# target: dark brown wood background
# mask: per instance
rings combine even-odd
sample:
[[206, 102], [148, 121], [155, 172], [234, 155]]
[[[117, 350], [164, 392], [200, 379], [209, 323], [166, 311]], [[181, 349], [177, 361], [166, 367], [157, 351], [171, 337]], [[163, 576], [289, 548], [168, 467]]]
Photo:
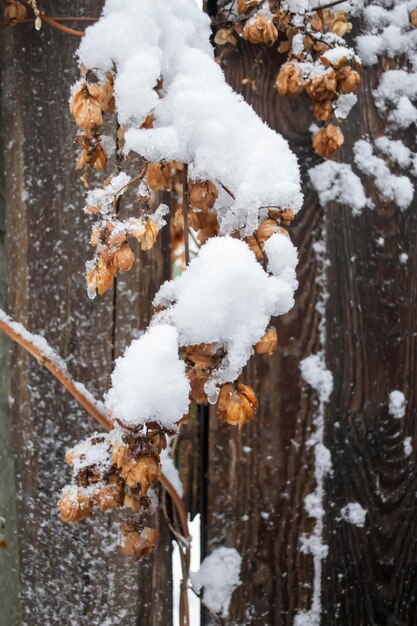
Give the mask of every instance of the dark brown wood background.
[[[417, 490], [415, 451], [406, 458], [403, 443], [407, 435], [415, 441], [416, 318], [416, 204], [403, 212], [378, 200], [370, 182], [368, 188], [376, 207], [355, 218], [346, 206], [322, 208], [306, 185], [305, 206], [291, 232], [300, 251], [299, 286], [294, 309], [277, 323], [281, 346], [274, 357], [252, 359], [245, 380], [254, 386], [261, 402], [257, 419], [241, 432], [218, 425], [214, 414], [210, 416], [208, 440], [202, 442], [190, 427], [180, 449], [193, 471], [188, 470], [189, 501], [195, 509], [200, 452], [208, 452], [207, 498], [198, 498], [207, 523], [203, 552], [220, 545], [236, 547], [243, 556], [242, 585], [235, 593], [229, 624], [263, 626], [290, 626], [297, 612], [310, 607], [313, 576], [312, 557], [300, 553], [300, 536], [314, 525], [304, 510], [303, 500], [314, 488], [314, 456], [305, 444], [312, 431], [317, 398], [300, 380], [299, 361], [320, 349], [317, 310], [319, 271], [312, 244], [328, 234], [328, 300], [325, 318], [327, 364], [334, 376], [334, 390], [326, 413], [325, 442], [332, 454], [333, 474], [326, 479], [326, 540], [330, 552], [323, 564], [323, 625], [370, 626], [409, 626], [416, 624]], [[73, 125], [67, 110], [68, 88], [79, 74], [73, 57], [78, 41], [45, 26], [39, 34], [30, 25], [1, 30], [1, 137], [2, 145], [0, 215], [0, 297], [12, 315], [34, 331], [41, 331], [66, 359], [73, 374], [99, 396], [106, 390], [114, 356], [119, 354], [137, 329], [148, 325], [150, 300], [167, 273], [161, 246], [135, 264], [135, 270], [118, 282], [116, 293], [91, 303], [85, 295], [84, 263], [88, 256], [88, 220], [82, 213], [83, 191], [74, 168]], [[6, 342], [1, 337], [0, 514], [6, 516], [9, 549], [0, 553], [0, 624], [107, 626], [167, 626], [172, 623], [170, 538], [161, 518], [163, 540], [151, 562], [137, 566], [119, 557], [114, 547], [117, 517], [100, 516], [73, 529], [59, 523], [56, 508], [57, 494], [69, 476], [63, 460], [65, 448], [93, 428], [87, 417], [46, 373], [17, 347], [10, 346], [10, 377]], [[281, 60], [271, 51], [255, 62], [256, 49], [240, 45], [225, 67], [228, 80], [250, 102], [263, 119], [286, 136], [299, 157], [305, 183], [307, 168], [316, 162], [310, 147], [308, 103], [300, 99], [290, 101], [278, 97], [272, 86]], [[373, 138], [385, 133], [384, 121], [379, 119], [370, 96], [380, 69], [366, 71], [357, 108], [343, 127], [347, 140], [340, 159], [350, 162], [352, 142], [367, 132]], [[364, 530], [340, 521], [340, 508], [356, 500], [369, 511]], [[408, 399], [406, 418], [394, 421], [386, 412], [389, 391], [402, 388]], [[97, 15], [100, 2], [60, 0], [59, 14]], [[257, 93], [241, 81], [248, 77], [257, 79]], [[43, 4], [51, 15], [59, 12], [52, 0]], [[407, 265], [398, 264], [401, 251], [409, 254]]]

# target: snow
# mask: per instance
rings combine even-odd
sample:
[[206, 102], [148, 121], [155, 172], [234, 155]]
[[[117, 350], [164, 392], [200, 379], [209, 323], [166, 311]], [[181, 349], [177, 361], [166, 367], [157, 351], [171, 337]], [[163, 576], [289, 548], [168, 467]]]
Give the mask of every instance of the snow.
[[401, 253], [399, 256], [399, 258], [400, 264], [405, 265], [407, 263], [408, 259], [409, 258], [407, 253]]
[[364, 9], [363, 14], [365, 25], [365, 34], [357, 37], [357, 47], [359, 55], [364, 63], [368, 65], [374, 65], [377, 61], [377, 57], [383, 55], [393, 58], [401, 54], [408, 55], [412, 61], [412, 52], [417, 40], [417, 36], [410, 23], [408, 5], [410, 5], [410, 1], [401, 1], [394, 4], [392, 8], [386, 9], [378, 5], [381, 3], [371, 3]]
[[417, 59], [416, 55], [417, 47], [417, 31], [412, 25], [409, 15], [410, 11], [417, 7], [415, 0], [402, 0], [394, 3], [386, 3], [382, 7], [380, 2], [372, 2], [364, 9], [365, 33], [357, 38], [357, 50], [363, 62], [367, 65], [375, 65], [378, 61], [378, 57], [384, 56], [399, 60], [399, 69], [390, 69], [383, 73], [379, 84], [374, 93], [375, 102], [380, 110], [388, 114], [388, 118], [396, 127], [405, 128], [417, 122], [417, 109], [413, 103], [417, 98]]
[[335, 115], [337, 118], [342, 120], [347, 118], [351, 111], [353, 107], [357, 102], [358, 98], [357, 98], [356, 94], [339, 94], [337, 99], [333, 106]]
[[55, 365], [57, 369], [68, 376], [69, 375], [66, 363], [54, 350], [43, 336], [29, 332], [22, 324], [14, 321], [0, 308], [0, 321], [6, 324], [13, 332], [40, 352], [43, 358], [47, 359]]
[[329, 160], [319, 164], [309, 170], [309, 175], [312, 186], [318, 194], [320, 203], [324, 206], [332, 202], [337, 202], [349, 206], [352, 210], [353, 215], [360, 215], [363, 209], [370, 204], [366, 196], [361, 180], [352, 170], [351, 166], [346, 163], [339, 163]]
[[353, 150], [355, 163], [361, 172], [367, 175], [374, 177], [377, 190], [385, 200], [394, 202], [401, 210], [407, 209], [410, 205], [413, 199], [414, 193], [414, 186], [411, 181], [407, 176], [398, 176], [391, 173], [384, 160], [375, 155], [371, 144], [367, 140], [361, 139], [354, 144]]
[[289, 237], [280, 233], [276, 233], [269, 238], [264, 244], [264, 248], [268, 261], [267, 270], [277, 277], [285, 278], [293, 287], [295, 291], [298, 285], [296, 279], [296, 275], [295, 271], [298, 261], [298, 253], [296, 248], [291, 241]]
[[298, 33], [293, 37], [292, 42], [292, 51], [294, 55], [301, 55], [304, 51], [304, 38], [303, 33]]
[[220, 547], [216, 549], [207, 557], [203, 561], [198, 572], [190, 572], [191, 583], [197, 592], [203, 591], [202, 599], [204, 603], [213, 611], [222, 617], [227, 619], [232, 595], [235, 589], [241, 584], [240, 573], [242, 559], [235, 548]]
[[328, 50], [320, 56], [327, 61], [332, 65], [336, 65], [344, 59], [349, 60], [355, 55], [351, 49], [344, 46], [337, 46]]
[[342, 519], [349, 523], [358, 527], [364, 527], [367, 513], [367, 510], [362, 507], [357, 501], [349, 503], [341, 509], [341, 513]]
[[296, 255], [293, 248], [276, 239], [266, 248], [273, 255], [272, 265], [279, 275], [270, 277], [257, 261], [254, 254], [244, 242], [231, 237], [218, 237], [208, 240], [184, 272], [173, 280], [164, 283], [155, 297], [154, 305], [168, 307], [154, 316], [153, 324], [169, 324], [177, 328], [180, 346], [214, 343], [228, 351], [219, 369], [212, 373], [206, 388], [210, 401], [216, 401], [218, 385], [235, 380], [253, 352], [253, 347], [263, 335], [270, 321], [271, 316], [285, 314], [293, 305], [293, 295], [296, 284], [294, 274]]
[[178, 356], [178, 337], [176, 329], [166, 325], [152, 326], [138, 339], [134, 340], [126, 350], [123, 356], [118, 358], [111, 378], [112, 386], [105, 398], [105, 404], [112, 417], [131, 427], [136, 427], [153, 420], [168, 429], [176, 429], [176, 423], [188, 410], [189, 383], [185, 373], [185, 364]]
[[409, 456], [413, 453], [412, 438], [410, 437], [405, 437], [403, 443], [404, 452], [405, 456]]
[[[319, 404], [313, 418], [315, 430], [307, 442], [309, 447], [314, 446], [314, 455], [315, 459], [314, 470], [316, 485], [316, 489], [305, 497], [304, 505], [309, 516], [316, 518], [312, 534], [301, 536], [301, 552], [313, 555], [314, 577], [311, 610], [300, 612], [296, 615], [294, 624], [298, 626], [312, 625], [317, 626], [321, 623], [322, 562], [328, 555], [328, 546], [323, 542], [324, 519], [324, 498], [325, 494], [324, 485], [326, 476], [330, 473], [332, 468], [330, 451], [324, 444], [324, 411], [333, 389], [333, 375], [326, 367], [324, 357], [324, 351], [306, 357], [300, 364], [301, 375], [304, 381], [317, 391]], [[323, 307], [319, 308], [322, 315], [326, 296], [326, 282], [324, 277], [321, 284], [323, 292], [321, 296], [324, 300]], [[325, 336], [325, 328], [321, 327], [320, 332], [321, 342], [324, 346]], [[320, 246], [319, 251], [319, 260], [325, 251]]]
[[[175, 160], [190, 163], [190, 176], [195, 179], [208, 179], [226, 186], [235, 198], [221, 196], [215, 208], [221, 217], [222, 233], [229, 233], [239, 228], [248, 235], [258, 226], [258, 209], [262, 206], [275, 206], [299, 210], [302, 203], [297, 160], [282, 137], [263, 123], [251, 107], [227, 85], [222, 70], [214, 60], [214, 53], [209, 41], [211, 34], [209, 18], [190, 0], [173, 0], [167, 4], [164, 0], [126, 0], [122, 4], [117, 0], [107, 0], [100, 20], [88, 29], [77, 52], [80, 62], [101, 77], [116, 66], [114, 86], [117, 114], [125, 129], [125, 150], [139, 153], [150, 161]], [[154, 129], [139, 129], [140, 125], [151, 112], [155, 118]], [[154, 88], [162, 74], [163, 84], [160, 98]]]
[[382, 113], [388, 112], [388, 118], [395, 126], [405, 129], [417, 122], [417, 109], [412, 103], [417, 97], [417, 73], [407, 71], [402, 69], [384, 71], [377, 88], [373, 93], [376, 105]]
[[177, 467], [175, 465], [174, 460], [172, 456], [171, 449], [167, 447], [166, 449], [162, 450], [160, 457], [162, 467], [162, 471], [165, 476], [175, 489], [182, 499], [183, 493], [183, 487]]
[[405, 414], [406, 406], [407, 402], [404, 393], [398, 390], [393, 390], [389, 395], [389, 405], [388, 409], [391, 416], [397, 419], [403, 418]]
[[412, 160], [412, 151], [400, 140], [393, 140], [383, 135], [375, 140], [375, 144], [378, 149], [393, 162], [404, 168], [410, 167]]
[[328, 402], [333, 388], [333, 375], [326, 367], [322, 354], [313, 354], [301, 361], [300, 366], [302, 378], [314, 389], [318, 392], [319, 399], [324, 402]]
[[121, 195], [132, 178], [125, 173], [121, 172], [112, 178], [109, 184], [102, 188], [93, 189], [88, 192], [86, 198], [86, 207], [97, 207], [104, 214], [108, 213], [111, 209], [114, 201], [116, 199]]
[[92, 435], [78, 444], [70, 450], [73, 460], [71, 464], [74, 476], [77, 476], [82, 469], [90, 466], [94, 466], [102, 476], [111, 469], [112, 464], [110, 435], [107, 433], [99, 433], [97, 432]]

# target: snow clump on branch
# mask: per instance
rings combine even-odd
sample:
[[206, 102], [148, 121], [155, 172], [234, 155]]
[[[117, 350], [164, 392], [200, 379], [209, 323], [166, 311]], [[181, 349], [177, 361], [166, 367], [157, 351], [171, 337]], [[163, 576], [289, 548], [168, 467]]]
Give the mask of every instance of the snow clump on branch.
[[[221, 223], [223, 234], [241, 228], [244, 234], [250, 234], [258, 226], [258, 209], [262, 206], [274, 206], [298, 211], [302, 203], [297, 162], [286, 141], [262, 122], [250, 106], [226, 84], [223, 72], [214, 60], [213, 50], [209, 42], [211, 31], [208, 17], [198, 9], [193, 0], [175, 0], [168, 3], [163, 0], [127, 0], [121, 3], [116, 0], [107, 0], [101, 19], [87, 31], [78, 51], [79, 61], [102, 78], [116, 66], [117, 72], [114, 82], [114, 91], [117, 115], [125, 130], [125, 152], [133, 150], [150, 161], [174, 160], [192, 164], [190, 174], [193, 179], [211, 179], [227, 187], [234, 196], [223, 200], [229, 204], [228, 211], [223, 213]], [[150, 113], [155, 117], [153, 128], [138, 128]], [[155, 87], [161, 78], [163, 82], [160, 98]]]

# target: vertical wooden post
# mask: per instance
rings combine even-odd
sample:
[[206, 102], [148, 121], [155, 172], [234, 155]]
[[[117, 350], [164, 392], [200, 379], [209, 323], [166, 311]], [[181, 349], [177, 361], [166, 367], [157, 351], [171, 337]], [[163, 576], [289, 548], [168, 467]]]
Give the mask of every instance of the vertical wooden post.
[[[330, 551], [322, 563], [322, 624], [413, 624], [417, 607], [416, 544], [416, 394], [413, 383], [416, 377], [416, 274], [417, 218], [415, 201], [405, 212], [379, 198], [370, 180], [366, 191], [376, 206], [356, 218], [349, 207], [331, 206], [324, 212], [307, 186], [304, 208], [291, 231], [300, 254], [298, 273], [300, 283], [293, 311], [278, 321], [279, 351], [270, 359], [253, 358], [243, 379], [254, 386], [261, 402], [257, 419], [240, 433], [217, 424], [214, 410], [211, 419], [209, 474], [209, 523], [208, 552], [218, 545], [235, 546], [243, 556], [242, 587], [235, 592], [229, 623], [283, 626], [292, 625], [297, 611], [310, 609], [313, 584], [312, 558], [300, 552], [301, 534], [311, 531], [314, 520], [306, 516], [303, 498], [314, 489], [314, 460], [306, 442], [311, 434], [316, 398], [300, 380], [299, 361], [319, 349], [318, 322], [324, 320], [327, 336], [325, 350], [326, 362], [334, 377], [334, 389], [325, 416], [325, 443], [331, 454], [333, 471], [325, 483], [325, 527], [323, 541]], [[260, 65], [255, 59], [254, 47], [241, 43], [225, 65], [228, 79], [269, 125], [288, 138], [299, 159], [305, 182], [307, 170], [319, 160], [312, 154], [307, 103], [300, 98], [289, 100], [279, 98], [272, 87], [281, 61], [272, 50], [265, 54]], [[366, 134], [371, 140], [387, 133], [386, 122], [379, 117], [371, 96], [378, 83], [380, 70], [365, 69], [357, 107], [343, 127], [346, 141], [339, 160], [352, 164], [352, 144]], [[312, 247], [325, 231], [327, 242], [327, 283], [328, 297], [324, 319], [316, 312], [318, 269]], [[341, 520], [341, 509], [350, 502], [357, 502], [368, 511], [364, 529]], [[408, 401], [405, 418], [396, 420], [388, 414], [388, 394], [395, 389], [403, 390]], [[243, 78], [256, 78], [256, 92], [241, 84]], [[409, 144], [410, 135], [397, 133], [397, 137]], [[400, 262], [401, 252], [409, 255], [406, 264]], [[405, 447], [406, 436], [413, 447], [411, 453]]]
[[[322, 214], [312, 194], [307, 192], [304, 210], [291, 229], [292, 237], [300, 252], [299, 283], [294, 310], [277, 321], [279, 344], [278, 352], [271, 357], [253, 357], [243, 377], [243, 381], [254, 386], [260, 403], [257, 419], [240, 431], [217, 423], [215, 411], [211, 414], [208, 501], [208, 553], [218, 545], [234, 546], [243, 557], [241, 580], [245, 582], [235, 593], [231, 609], [230, 623], [249, 623], [253, 626], [292, 624], [297, 611], [308, 604], [313, 573], [311, 558], [300, 552], [301, 533], [311, 531], [312, 524], [304, 510], [303, 498], [314, 489], [313, 454], [305, 445], [313, 426], [314, 396], [304, 392], [301, 384], [299, 366], [302, 359], [318, 348], [317, 315], [317, 266], [312, 244], [320, 238]], [[243, 43], [230, 57], [225, 67], [227, 79], [236, 91], [240, 92], [266, 122], [287, 137], [300, 157], [302, 167], [311, 158], [310, 137], [308, 132], [309, 114], [306, 104], [299, 99], [289, 101], [276, 95], [274, 86], [279, 60], [273, 51], [266, 52], [261, 64], [257, 64], [257, 48]], [[246, 77], [256, 78], [256, 92], [241, 83]], [[276, 168], [279, 176], [279, 164], [270, 164]]]
[[[15, 501], [16, 495], [14, 465], [11, 443], [11, 429], [9, 405], [10, 383], [9, 366], [9, 344], [3, 334], [0, 338], [0, 499], [0, 515], [5, 521], [4, 533], [7, 541], [7, 550], [0, 551], [0, 623], [5, 624], [18, 623], [20, 610], [19, 593], [18, 563], [16, 535], [16, 510]], [[7, 297], [7, 269], [5, 247], [5, 240], [6, 236], [5, 223], [4, 166], [3, 151], [4, 137], [2, 132], [0, 138], [0, 269], [0, 307], [5, 309]], [[0, 99], [2, 96], [2, 83], [0, 79]], [[0, 128], [4, 127], [2, 123], [0, 110]], [[4, 68], [0, 67], [0, 73]]]
[[[163, 264], [161, 247], [155, 248], [132, 278], [131, 292], [127, 293], [119, 280], [117, 307], [115, 311], [113, 293], [91, 302], [85, 293], [84, 264], [90, 252], [88, 245], [90, 221], [82, 212], [84, 192], [75, 169], [75, 149], [71, 142], [76, 130], [68, 112], [69, 87], [79, 76], [73, 52], [80, 41], [45, 25], [39, 34], [31, 24], [0, 30], [3, 68], [2, 87], [2, 132], [4, 139], [6, 238], [8, 265], [8, 311], [31, 330], [41, 332], [66, 359], [71, 372], [99, 397], [108, 389], [113, 353], [120, 353], [136, 326], [144, 328], [149, 316], [145, 303], [158, 288]], [[56, 506], [59, 492], [70, 476], [64, 462], [65, 449], [96, 428], [85, 414], [41, 367], [14, 345], [11, 351], [11, 415], [17, 489], [17, 527], [22, 618], [28, 626], [50, 623], [102, 625], [111, 623], [164, 626], [172, 621], [170, 538], [167, 530], [153, 562], [140, 566], [118, 554], [116, 543], [119, 514], [99, 515], [74, 527], [64, 525], [59, 521]], [[58, 7], [61, 15], [100, 15], [100, 1], [74, 2], [63, 0]], [[45, 2], [42, 7], [52, 16], [58, 11], [53, 2]]]

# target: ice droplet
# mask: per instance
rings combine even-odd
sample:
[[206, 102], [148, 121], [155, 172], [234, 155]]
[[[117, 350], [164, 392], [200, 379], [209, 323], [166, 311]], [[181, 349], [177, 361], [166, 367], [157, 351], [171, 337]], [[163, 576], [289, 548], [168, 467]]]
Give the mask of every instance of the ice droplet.
[[87, 288], [87, 294], [90, 300], [94, 300], [96, 297], [96, 290], [94, 286], [90, 283]]

